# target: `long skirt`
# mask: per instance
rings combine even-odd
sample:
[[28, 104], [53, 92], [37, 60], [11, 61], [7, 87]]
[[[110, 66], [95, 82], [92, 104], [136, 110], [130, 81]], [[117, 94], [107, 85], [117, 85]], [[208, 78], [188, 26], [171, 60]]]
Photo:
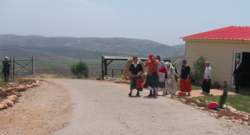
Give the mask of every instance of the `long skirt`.
[[191, 80], [190, 78], [187, 82], [186, 79], [180, 78], [180, 91], [183, 92], [191, 92]]
[[[136, 83], [137, 77], [132, 77], [131, 75], [131, 80], [130, 84], [131, 82], [130, 87], [132, 89], [136, 89], [140, 91], [144, 90], [143, 89], [142, 87], [138, 89], [136, 87]], [[142, 78], [140, 76], [141, 80], [142, 82]]]
[[176, 83], [175, 78], [167, 78], [166, 81], [166, 88], [169, 94], [175, 94], [177, 91], [177, 87]]
[[147, 73], [147, 78], [145, 83], [144, 88], [148, 88], [148, 90], [154, 90], [152, 89], [158, 90], [159, 86], [159, 79], [158, 74], [154, 71], [153, 70], [152, 75], [148, 75]]
[[210, 85], [211, 79], [209, 79], [208, 83], [206, 78], [205, 80], [204, 78], [202, 85], [202, 91], [207, 92], [205, 93], [210, 93]]

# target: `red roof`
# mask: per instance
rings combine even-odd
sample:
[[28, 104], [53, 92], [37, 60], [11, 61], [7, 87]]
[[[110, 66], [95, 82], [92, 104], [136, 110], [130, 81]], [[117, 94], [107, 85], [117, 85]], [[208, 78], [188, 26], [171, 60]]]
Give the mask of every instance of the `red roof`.
[[187, 36], [183, 37], [181, 37], [179, 38], [186, 39], [227, 39], [244, 40], [250, 40], [250, 26], [230, 26], [228, 27], [222, 28], [209, 31], [192, 35]]

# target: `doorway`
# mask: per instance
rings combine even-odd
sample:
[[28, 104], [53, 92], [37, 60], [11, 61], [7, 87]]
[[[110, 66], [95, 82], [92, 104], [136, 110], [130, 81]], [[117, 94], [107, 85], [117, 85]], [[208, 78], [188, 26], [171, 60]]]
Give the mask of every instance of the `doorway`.
[[[235, 61], [238, 59], [240, 59], [240, 60], [244, 67], [245, 71], [242, 75], [241, 78], [241, 82], [240, 87], [243, 89], [250, 90], [250, 52], [234, 52], [233, 70], [234, 71], [236, 67], [236, 65]], [[234, 77], [232, 77], [232, 87], [235, 87]]]
[[242, 75], [241, 80], [241, 88], [248, 89], [250, 90], [250, 52], [243, 52], [242, 55], [242, 64], [244, 65], [245, 73]]

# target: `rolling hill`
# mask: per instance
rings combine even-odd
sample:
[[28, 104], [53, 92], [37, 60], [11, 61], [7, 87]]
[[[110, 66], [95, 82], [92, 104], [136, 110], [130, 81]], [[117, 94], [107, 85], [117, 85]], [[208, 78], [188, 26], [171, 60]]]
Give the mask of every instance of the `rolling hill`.
[[25, 55], [40, 57], [67, 57], [87, 59], [94, 58], [92, 59], [100, 58], [100, 55], [125, 56], [130, 56], [135, 55], [143, 57], [148, 56], [148, 54], [161, 55], [161, 57], [166, 57], [179, 56], [184, 55], [184, 48], [178, 48], [166, 45], [156, 42], [148, 40], [139, 39], [123, 38], [96, 38], [86, 37], [82, 38], [66, 37], [47, 37], [36, 35], [22, 36], [10, 34], [11, 35], [0, 35], [0, 44], [2, 49], [8, 49], [10, 50], [1, 51], [1, 56], [6, 56], [4, 55], [11, 56], [27, 56]]

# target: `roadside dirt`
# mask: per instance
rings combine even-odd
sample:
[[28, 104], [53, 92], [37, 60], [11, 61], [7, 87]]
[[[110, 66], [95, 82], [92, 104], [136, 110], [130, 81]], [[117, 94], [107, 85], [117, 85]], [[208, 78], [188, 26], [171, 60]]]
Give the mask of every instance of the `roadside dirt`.
[[29, 89], [22, 93], [22, 97], [20, 97], [18, 102], [14, 106], [4, 110], [0, 110], [0, 134], [3, 135], [8, 134], [13, 135], [17, 134], [34, 135], [34, 134], [45, 135], [51, 134], [56, 131], [63, 128], [68, 125], [72, 117], [71, 110], [72, 112], [72, 105], [70, 100], [70, 96], [67, 90], [65, 90], [62, 86], [50, 82], [42, 81], [40, 86]]

